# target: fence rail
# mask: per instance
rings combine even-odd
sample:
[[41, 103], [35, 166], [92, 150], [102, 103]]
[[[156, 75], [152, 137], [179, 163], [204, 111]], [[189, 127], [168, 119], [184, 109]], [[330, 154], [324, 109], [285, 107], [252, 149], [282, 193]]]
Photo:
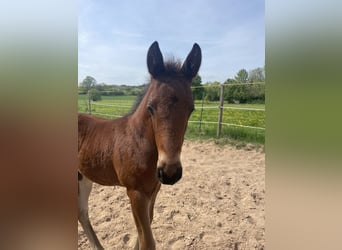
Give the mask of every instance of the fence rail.
[[[219, 87], [220, 91], [220, 98], [219, 102], [204, 101], [205, 97], [204, 92], [202, 94], [202, 100], [197, 100], [195, 103], [195, 111], [189, 120], [189, 124], [198, 124], [201, 131], [203, 125], [207, 124], [210, 125], [216, 125], [217, 131], [216, 135], [220, 138], [222, 126], [227, 127], [232, 127], [250, 129], [258, 131], [265, 131], [264, 123], [265, 109], [256, 107], [240, 107], [242, 106], [235, 107], [227, 105], [224, 101], [224, 85], [222, 85], [213, 87], [215, 88]], [[90, 100], [90, 94], [84, 101], [83, 99], [83, 104], [79, 102], [79, 112], [90, 113], [95, 115], [113, 118], [121, 117], [129, 111], [134, 103], [133, 99], [125, 101], [115, 101], [113, 97], [111, 102], [108, 102], [110, 97], [106, 97], [106, 102], [94, 102]], [[233, 116], [231, 112], [236, 112], [245, 113], [241, 116], [248, 117], [248, 123], [244, 123], [243, 119], [232, 121], [229, 116]], [[259, 122], [261, 116], [263, 121]], [[262, 114], [257, 115], [255, 114], [262, 112]], [[238, 104], [230, 104], [234, 106]], [[252, 112], [247, 114], [244, 112]]]
[[103, 104], [92, 102], [92, 105], [98, 106], [113, 107], [127, 108], [131, 108], [132, 107], [128, 105], [124, 105], [110, 104]]
[[[91, 101], [91, 106], [115, 107], [120, 108], [131, 108], [131, 106], [127, 105], [107, 104], [103, 104], [92, 102]], [[231, 110], [235, 110], [256, 111], [260, 111], [265, 112], [265, 109], [252, 108], [232, 107], [222, 107], [224, 109]], [[229, 123], [221, 122], [222, 125], [251, 128], [265, 130], [265, 128], [264, 127], [260, 127], [244, 125]], [[87, 112], [96, 115], [111, 117], [116, 117], [118, 118], [124, 116], [122, 115], [117, 115], [106, 113], [102, 113], [91, 111], [93, 112]], [[194, 120], [189, 120], [189, 123], [197, 123], [218, 124], [218, 122], [216, 121], [195, 120]], [[205, 106], [198, 108], [197, 109], [195, 105], [195, 110], [214, 109], [218, 110], [219, 106]]]

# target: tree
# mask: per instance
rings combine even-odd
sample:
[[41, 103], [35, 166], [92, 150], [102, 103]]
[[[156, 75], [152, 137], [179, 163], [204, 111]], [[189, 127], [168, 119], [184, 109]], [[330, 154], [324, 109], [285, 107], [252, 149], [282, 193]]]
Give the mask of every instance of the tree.
[[94, 88], [92, 89], [90, 89], [89, 92], [89, 98], [93, 101], [98, 101], [102, 99], [101, 94], [101, 92]]
[[248, 79], [248, 72], [244, 69], [243, 69], [239, 70], [239, 71], [235, 77], [235, 80], [239, 83], [246, 83]]
[[216, 82], [209, 82], [204, 85], [208, 86], [205, 88], [206, 94], [206, 98], [204, 98], [208, 101], [218, 101], [220, 97], [220, 82], [214, 81]]
[[[94, 86], [96, 90], [97, 89], [99, 91], [104, 91], [106, 86], [105, 83], [100, 83], [98, 84], [94, 83], [97, 85]], [[96, 81], [94, 78], [95, 82], [96, 82]]]
[[199, 75], [195, 75], [197, 76], [192, 80], [191, 86], [193, 87], [192, 90], [193, 98], [199, 100], [203, 99], [202, 98], [203, 88], [200, 86], [202, 86], [201, 81], [202, 83], [201, 77]]
[[249, 72], [249, 82], [253, 83], [254, 82], [264, 82], [265, 80], [265, 78], [264, 69], [259, 67], [255, 69], [254, 69]]
[[236, 83], [236, 80], [231, 78], [229, 78], [223, 83], [226, 84], [231, 84]]
[[80, 85], [84, 88], [85, 91], [87, 91], [95, 87], [97, 82], [96, 81], [93, 77], [89, 76], [87, 76], [81, 83]]
[[229, 102], [230, 103], [264, 103], [265, 99], [265, 86], [264, 82], [259, 84], [233, 84], [227, 85], [225, 86], [224, 95], [225, 100]]

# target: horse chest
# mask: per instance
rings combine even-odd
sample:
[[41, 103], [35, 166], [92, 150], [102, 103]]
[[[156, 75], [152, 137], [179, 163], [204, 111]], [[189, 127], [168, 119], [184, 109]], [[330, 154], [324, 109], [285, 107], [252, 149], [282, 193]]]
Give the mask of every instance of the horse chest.
[[88, 147], [80, 150], [79, 155], [79, 169], [86, 177], [92, 181], [102, 185], [106, 185], [110, 186], [119, 184], [118, 178], [114, 168], [112, 159], [111, 155], [112, 155], [110, 151], [92, 147]]
[[113, 154], [113, 162], [115, 171], [117, 174], [120, 183], [124, 186], [129, 187], [139, 185], [144, 186], [146, 181], [147, 180], [156, 178], [156, 155], [152, 155], [143, 150], [138, 150], [130, 148], [124, 147], [115, 147]]

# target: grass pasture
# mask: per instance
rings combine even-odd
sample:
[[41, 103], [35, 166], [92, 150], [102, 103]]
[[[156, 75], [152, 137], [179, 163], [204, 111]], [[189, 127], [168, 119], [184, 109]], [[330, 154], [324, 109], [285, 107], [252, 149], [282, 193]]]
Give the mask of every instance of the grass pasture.
[[[120, 117], [130, 112], [136, 100], [136, 96], [102, 96], [102, 100], [95, 102], [91, 102], [91, 110], [92, 114], [102, 117], [109, 118], [115, 118]], [[87, 95], [78, 95], [78, 112], [88, 113], [87, 107], [88, 103]]]
[[[265, 128], [265, 104], [231, 104], [225, 103], [224, 106], [222, 120], [221, 141], [226, 139], [253, 143], [264, 144], [265, 140], [265, 130], [259, 128]], [[189, 120], [188, 127], [186, 134], [186, 139], [207, 139], [216, 138], [217, 123], [219, 112], [219, 102], [203, 102], [203, 110], [201, 101], [195, 101], [195, 109]], [[112, 118], [120, 117], [130, 112], [137, 96], [102, 96], [102, 101], [91, 102], [91, 113], [101, 117]], [[80, 112], [87, 113], [87, 95], [78, 95], [78, 111]], [[238, 125], [244, 126], [246, 127], [241, 127]]]
[[[229, 138], [234, 140], [257, 143], [264, 144], [265, 139], [265, 129], [250, 128], [246, 126], [252, 127], [265, 128], [265, 104], [231, 104], [225, 103], [223, 111], [222, 120], [221, 138]], [[211, 138], [216, 138], [218, 116], [219, 116], [219, 102], [203, 102], [203, 110], [201, 101], [195, 101], [195, 110], [191, 116], [186, 136], [190, 138], [200, 138], [204, 139]], [[247, 127], [240, 127], [237, 125], [245, 126]], [[248, 110], [253, 109], [255, 110]]]

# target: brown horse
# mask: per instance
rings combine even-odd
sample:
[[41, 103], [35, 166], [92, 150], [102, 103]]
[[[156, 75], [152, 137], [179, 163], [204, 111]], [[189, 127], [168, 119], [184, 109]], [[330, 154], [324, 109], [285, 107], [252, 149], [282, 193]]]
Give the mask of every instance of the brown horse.
[[93, 249], [103, 249], [91, 225], [88, 215], [88, 200], [93, 182], [107, 186], [117, 185], [125, 187], [130, 200], [133, 214], [138, 233], [138, 238], [135, 249], [155, 249], [155, 243], [150, 225], [153, 218], [153, 211], [155, 200], [161, 184], [175, 184], [182, 176], [182, 166], [180, 160], [181, 149], [189, 117], [194, 108], [191, 88], [191, 82], [198, 72], [201, 62], [201, 48], [195, 43], [191, 51], [182, 66], [179, 62], [172, 61], [164, 62], [158, 43], [154, 42], [148, 50], [147, 59], [148, 70], [151, 76], [151, 80], [146, 92], [133, 112], [119, 119], [111, 120], [93, 117], [83, 114], [78, 114], [78, 147], [79, 171], [78, 175], [79, 191], [78, 199], [79, 213], [78, 218], [88, 238]]

